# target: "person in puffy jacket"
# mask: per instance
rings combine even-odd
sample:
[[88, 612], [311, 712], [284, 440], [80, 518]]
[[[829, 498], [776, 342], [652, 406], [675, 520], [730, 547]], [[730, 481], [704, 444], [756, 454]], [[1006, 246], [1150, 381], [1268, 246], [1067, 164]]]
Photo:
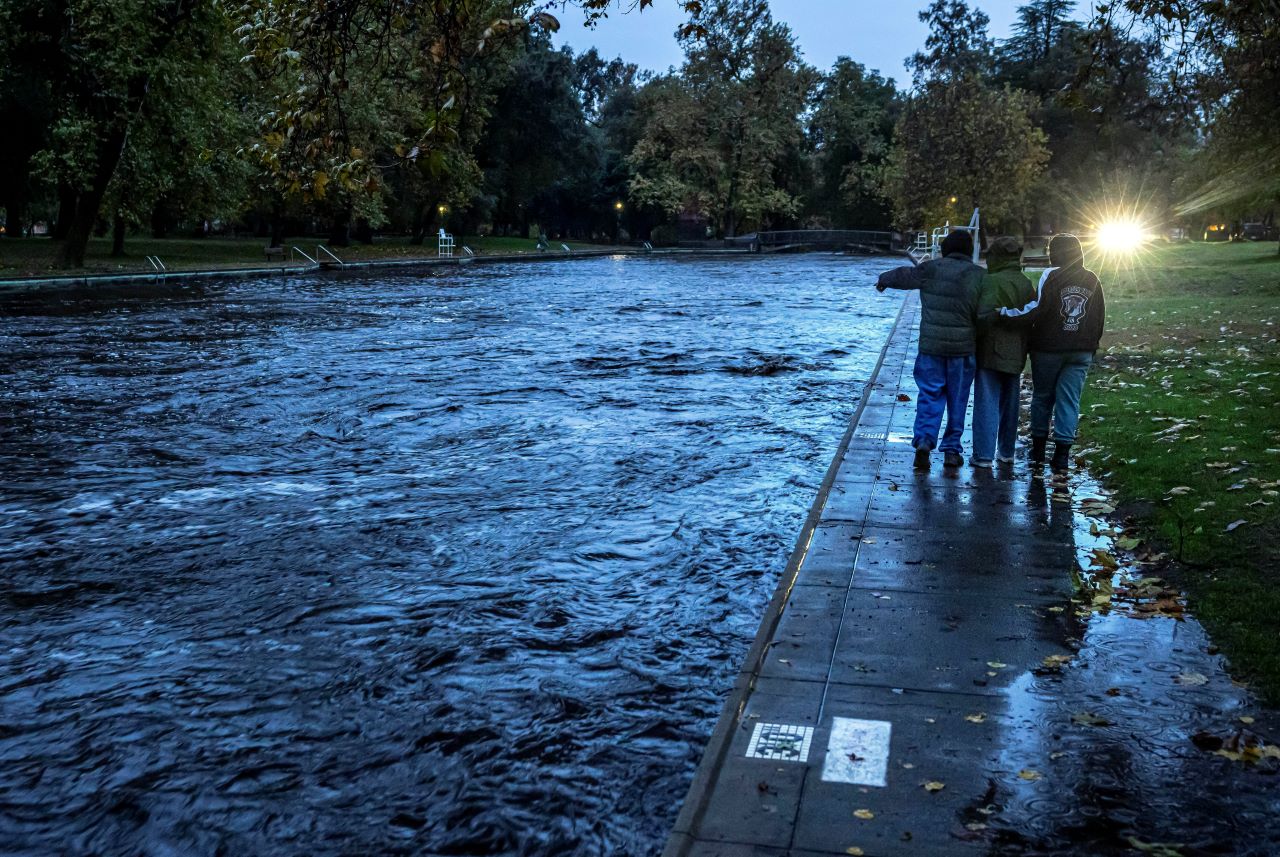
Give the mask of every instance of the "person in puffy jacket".
[[1027, 335], [1024, 329], [996, 324], [999, 308], [1022, 308], [1036, 297], [1035, 287], [1021, 269], [1022, 246], [1017, 239], [1005, 235], [992, 242], [987, 253], [987, 274], [983, 278], [978, 314], [979, 330], [972, 427], [973, 451], [971, 464], [976, 467], [991, 467], [995, 458], [1006, 463], [1014, 460], [1020, 405], [1021, 376], [1027, 360]]
[[928, 469], [930, 452], [939, 445], [939, 434], [945, 410], [947, 426], [940, 445], [946, 467], [960, 467], [963, 463], [961, 442], [970, 392], [975, 374], [977, 341], [976, 323], [983, 268], [972, 263], [973, 237], [968, 231], [958, 230], [949, 233], [941, 243], [942, 258], [887, 271], [879, 277], [875, 288], [882, 293], [886, 288], [920, 291], [922, 308], [918, 353], [913, 371], [918, 391], [914, 429], [915, 468]]
[[1050, 264], [1041, 277], [1035, 298], [1019, 309], [1000, 309], [1001, 323], [1027, 330], [1033, 385], [1031, 412], [1032, 462], [1043, 463], [1051, 426], [1055, 447], [1050, 468], [1056, 473], [1065, 473], [1069, 466], [1070, 449], [1077, 436], [1080, 400], [1086, 379], [1100, 342], [1105, 322], [1105, 302], [1103, 288], [1096, 274], [1084, 267], [1084, 258], [1079, 239], [1074, 235], [1058, 234], [1049, 243]]

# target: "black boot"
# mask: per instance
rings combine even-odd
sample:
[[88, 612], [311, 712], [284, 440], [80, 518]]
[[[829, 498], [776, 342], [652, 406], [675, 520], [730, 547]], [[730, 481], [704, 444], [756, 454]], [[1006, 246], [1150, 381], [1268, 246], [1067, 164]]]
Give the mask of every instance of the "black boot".
[[1061, 473], [1065, 474], [1069, 468], [1069, 459], [1071, 444], [1060, 443], [1056, 442], [1054, 452], [1050, 466], [1051, 470], [1055, 473]]
[[918, 448], [915, 452], [913, 464], [914, 469], [919, 470], [930, 470], [930, 449], [926, 447], [924, 448]]
[[1043, 463], [1046, 457], [1047, 437], [1032, 437], [1032, 447], [1030, 455], [1030, 461], [1034, 463]]

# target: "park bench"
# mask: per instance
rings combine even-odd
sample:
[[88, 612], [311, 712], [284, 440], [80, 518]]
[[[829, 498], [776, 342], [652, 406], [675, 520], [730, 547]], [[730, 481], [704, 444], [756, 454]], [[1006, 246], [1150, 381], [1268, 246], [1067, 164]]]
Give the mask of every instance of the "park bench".
[[282, 246], [266, 246], [265, 252], [267, 262], [278, 261], [285, 261], [285, 248]]

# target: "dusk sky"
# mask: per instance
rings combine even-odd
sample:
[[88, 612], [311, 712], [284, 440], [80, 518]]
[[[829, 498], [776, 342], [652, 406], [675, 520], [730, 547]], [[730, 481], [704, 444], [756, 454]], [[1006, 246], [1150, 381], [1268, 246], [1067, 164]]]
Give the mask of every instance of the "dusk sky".
[[[904, 59], [922, 47], [928, 30], [918, 19], [917, 12], [929, 4], [923, 0], [771, 0], [774, 17], [790, 25], [807, 62], [822, 69], [829, 68], [838, 56], [845, 55], [904, 84], [909, 84], [910, 76], [904, 67]], [[682, 55], [673, 34], [683, 19], [674, 0], [655, 0], [654, 6], [642, 12], [623, 12], [617, 8], [593, 30], [582, 27], [582, 13], [567, 9], [560, 14], [563, 27], [557, 37], [557, 44], [568, 44], [578, 51], [594, 46], [607, 58], [618, 56], [658, 72], [681, 63]], [[981, 0], [977, 5], [991, 17], [990, 33], [998, 39], [1007, 37], [1018, 6], [1026, 0]], [[1079, 4], [1087, 14], [1088, 3]]]

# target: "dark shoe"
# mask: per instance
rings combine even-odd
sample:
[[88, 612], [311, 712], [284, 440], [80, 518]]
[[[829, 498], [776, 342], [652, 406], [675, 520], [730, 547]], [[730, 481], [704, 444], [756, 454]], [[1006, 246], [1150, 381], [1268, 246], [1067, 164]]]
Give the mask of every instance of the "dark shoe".
[[1050, 465], [1051, 470], [1055, 473], [1065, 473], [1069, 470], [1069, 465], [1071, 444], [1055, 443], [1055, 450]]
[[944, 467], [951, 468], [959, 468], [963, 466], [964, 461], [963, 457], [960, 453], [948, 451], [944, 453]]
[[915, 452], [914, 461], [913, 465], [915, 470], [926, 470], [930, 469], [930, 450], [927, 448], [918, 448]]
[[1047, 437], [1032, 437], [1032, 447], [1030, 455], [1030, 460], [1034, 463], [1043, 463], [1046, 457]]
[[971, 457], [969, 464], [975, 468], [980, 468], [991, 469], [993, 465], [993, 461], [989, 459], [980, 459], [975, 457]]

